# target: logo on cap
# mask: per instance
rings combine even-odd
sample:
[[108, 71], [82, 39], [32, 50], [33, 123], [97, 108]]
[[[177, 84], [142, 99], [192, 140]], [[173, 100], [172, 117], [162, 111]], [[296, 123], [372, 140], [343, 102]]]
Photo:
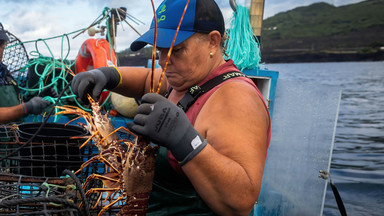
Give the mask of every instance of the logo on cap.
[[159, 15], [165, 12], [166, 10], [166, 6], [164, 3], [163, 6], [162, 6], [160, 11], [158, 12], [158, 16], [159, 16], [161, 17], [157, 19], [159, 20], [156, 22], [160, 23], [158, 22], [163, 21], [166, 19], [166, 15], [161, 15], [161, 16]]

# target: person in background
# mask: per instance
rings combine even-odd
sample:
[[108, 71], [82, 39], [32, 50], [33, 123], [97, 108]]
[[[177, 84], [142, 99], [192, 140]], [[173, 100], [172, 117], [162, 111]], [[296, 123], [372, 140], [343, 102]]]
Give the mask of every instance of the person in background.
[[39, 96], [34, 97], [26, 103], [22, 102], [21, 97], [17, 83], [10, 74], [9, 70], [8, 70], [6, 65], [2, 63], [3, 55], [8, 42], [9, 38], [2, 24], [0, 22], [0, 99], [0, 123], [2, 124], [11, 122], [16, 121], [21, 121], [23, 116], [30, 114], [40, 114], [47, 106], [51, 104], [49, 101], [44, 100]]
[[[98, 99], [103, 89], [108, 89], [123, 95], [140, 99], [141, 103], [133, 120], [127, 127], [136, 133], [148, 137], [160, 147], [156, 160], [155, 174], [153, 186], [149, 201], [148, 215], [249, 215], [259, 196], [266, 157], [271, 135], [271, 126], [269, 113], [261, 94], [253, 82], [239, 71], [232, 60], [223, 60], [223, 50], [225, 25], [222, 13], [214, 0], [190, 0], [173, 48], [165, 73], [165, 78], [162, 84], [160, 94], [150, 93], [151, 77], [151, 70], [146, 68], [126, 67], [104, 67], [80, 73], [75, 76], [71, 86], [73, 91], [83, 102], [87, 101], [86, 95], [90, 94], [94, 99]], [[155, 86], [159, 86], [159, 77], [166, 64], [166, 59], [187, 0], [164, 0], [157, 9], [158, 31], [157, 46], [159, 53], [159, 63], [162, 68], [155, 71]], [[131, 50], [136, 51], [154, 42], [154, 21], [150, 29], [131, 44]], [[205, 91], [197, 94], [198, 85]]]

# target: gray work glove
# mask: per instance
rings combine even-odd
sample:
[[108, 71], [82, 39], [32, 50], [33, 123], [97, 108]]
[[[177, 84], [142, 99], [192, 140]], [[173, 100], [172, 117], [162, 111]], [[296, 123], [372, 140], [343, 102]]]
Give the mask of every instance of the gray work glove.
[[33, 97], [32, 99], [25, 103], [24, 102], [25, 106], [24, 113], [27, 114], [39, 114], [43, 112], [45, 108], [51, 104], [52, 103], [48, 101], [43, 99], [40, 97]]
[[114, 88], [119, 84], [121, 77], [119, 73], [116, 68], [112, 67], [103, 67], [95, 69], [88, 71], [82, 72], [78, 74], [73, 78], [71, 86], [73, 93], [79, 97], [82, 102], [88, 103], [87, 94], [90, 94], [93, 99], [97, 101], [99, 99], [100, 95], [104, 89], [110, 90]]
[[133, 122], [127, 124], [130, 130], [144, 136], [149, 137], [152, 141], [169, 149], [180, 164], [183, 165], [194, 157], [207, 145], [207, 141], [203, 139], [199, 133], [194, 128], [185, 114], [183, 110], [161, 95], [153, 93], [148, 93], [142, 97], [141, 101], [142, 103], [137, 110], [137, 114], [134, 118]]
[[47, 96], [53, 97], [56, 98], [59, 96], [55, 89], [52, 87], [47, 87], [42, 91], [40, 92], [38, 96], [43, 98]]

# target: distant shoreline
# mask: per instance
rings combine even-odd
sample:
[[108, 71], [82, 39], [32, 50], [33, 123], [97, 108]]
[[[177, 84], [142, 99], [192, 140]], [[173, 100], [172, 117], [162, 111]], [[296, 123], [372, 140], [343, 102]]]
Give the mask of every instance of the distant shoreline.
[[[343, 62], [362, 61], [360, 62], [369, 61], [384, 61], [384, 51], [381, 51], [373, 53], [365, 54], [359, 53], [347, 54], [325, 53], [281, 53], [277, 54], [267, 53], [265, 54], [261, 53], [261, 62], [270, 63], [298, 63], [321, 62]], [[143, 56], [138, 55], [133, 57], [122, 56], [118, 54], [119, 62], [119, 66], [142, 66], [146, 68], [149, 57]]]
[[277, 56], [277, 54], [267, 53], [264, 56], [262, 52], [261, 58], [262, 62], [273, 63], [295, 63], [318, 62], [339, 62], [362, 61], [384, 61], [384, 54], [383, 50], [378, 52], [365, 54], [361, 53], [346, 54], [328, 53], [285, 53], [283, 56], [280, 52]]

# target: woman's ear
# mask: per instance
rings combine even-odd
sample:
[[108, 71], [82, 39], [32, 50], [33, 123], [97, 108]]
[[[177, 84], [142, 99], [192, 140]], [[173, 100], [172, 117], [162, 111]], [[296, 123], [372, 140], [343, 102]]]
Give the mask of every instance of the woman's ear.
[[216, 30], [211, 32], [208, 35], [209, 40], [210, 42], [210, 46], [211, 50], [216, 50], [220, 48], [221, 42], [221, 34], [217, 31]]

